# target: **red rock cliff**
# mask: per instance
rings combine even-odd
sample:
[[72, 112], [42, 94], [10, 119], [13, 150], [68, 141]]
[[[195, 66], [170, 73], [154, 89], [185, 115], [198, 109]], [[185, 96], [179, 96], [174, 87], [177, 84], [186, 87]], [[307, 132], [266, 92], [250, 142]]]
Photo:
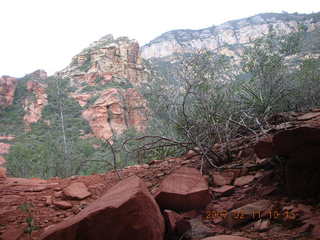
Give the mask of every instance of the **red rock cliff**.
[[147, 123], [147, 105], [145, 100], [139, 93], [136, 88], [146, 81], [148, 76], [142, 64], [142, 60], [139, 54], [139, 46], [137, 42], [124, 37], [114, 39], [110, 34], [93, 43], [73, 58], [71, 64], [66, 68], [57, 74], [59, 77], [71, 79], [71, 84], [75, 90], [69, 95], [79, 102], [79, 105], [84, 108], [82, 115], [88, 122], [94, 135], [99, 138], [104, 139], [108, 139], [112, 136], [121, 134], [127, 129], [132, 127], [139, 131], [144, 131]]
[[16, 78], [7, 76], [2, 76], [4, 77], [0, 77], [0, 107], [6, 107], [12, 104], [14, 99], [15, 89], [16, 91], [17, 80]]

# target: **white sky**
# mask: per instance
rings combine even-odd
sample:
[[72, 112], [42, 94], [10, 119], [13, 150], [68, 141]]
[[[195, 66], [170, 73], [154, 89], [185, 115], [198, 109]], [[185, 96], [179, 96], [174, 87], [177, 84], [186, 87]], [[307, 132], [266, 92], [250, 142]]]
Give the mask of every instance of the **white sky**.
[[71, 58], [92, 42], [109, 33], [113, 34], [115, 37], [124, 36], [138, 40], [141, 46], [164, 32], [176, 29], [198, 29], [220, 24], [226, 21], [242, 18], [265, 12], [277, 12], [286, 11], [290, 13], [296, 12], [303, 13], [320, 12], [320, 0], [269, 0], [265, 1], [259, 0], [165, 0], [0, 0], [0, 75], [8, 75], [19, 77], [38, 69], [45, 69], [50, 75], [70, 64]]

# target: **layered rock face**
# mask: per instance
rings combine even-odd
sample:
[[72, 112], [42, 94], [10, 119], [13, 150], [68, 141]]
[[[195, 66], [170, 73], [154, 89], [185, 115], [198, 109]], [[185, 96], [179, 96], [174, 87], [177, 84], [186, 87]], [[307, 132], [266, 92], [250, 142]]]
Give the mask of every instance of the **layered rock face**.
[[139, 55], [139, 46], [137, 42], [124, 37], [114, 39], [110, 34], [93, 43], [73, 58], [72, 63], [65, 69], [57, 73], [58, 77], [69, 78], [75, 90], [69, 94], [83, 107], [82, 115], [88, 122], [95, 136], [102, 139], [108, 139], [112, 136], [121, 134], [127, 129], [133, 127], [138, 131], [142, 131], [146, 128], [147, 115], [146, 117], [147, 109], [146, 102], [138, 92], [135, 87], [139, 86], [146, 80], [148, 76], [142, 64], [142, 60]]
[[12, 104], [14, 100], [14, 96], [17, 84], [17, 79], [12, 77], [6, 76], [2, 76], [4, 77], [0, 77], [0, 107], [4, 108], [7, 107]]
[[320, 28], [320, 22], [314, 17], [303, 14], [285, 14], [267, 13], [265, 14], [260, 14], [249, 18], [231, 21], [215, 26], [198, 30], [175, 30], [163, 34], [149, 43], [142, 47], [142, 57], [146, 59], [168, 57], [174, 54], [190, 53], [200, 49], [217, 50], [222, 53], [229, 56], [235, 56], [241, 54], [237, 49], [228, 47], [227, 45], [231, 45], [236, 46], [240, 44], [245, 44], [252, 40], [259, 38], [268, 33], [271, 27], [277, 34], [286, 34], [291, 32], [298, 31], [300, 25], [305, 25], [308, 33]]

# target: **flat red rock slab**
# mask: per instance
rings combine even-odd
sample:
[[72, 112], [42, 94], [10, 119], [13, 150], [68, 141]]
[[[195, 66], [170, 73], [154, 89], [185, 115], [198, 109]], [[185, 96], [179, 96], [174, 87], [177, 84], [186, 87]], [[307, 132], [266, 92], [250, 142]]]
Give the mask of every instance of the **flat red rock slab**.
[[142, 180], [136, 176], [132, 176], [118, 183], [107, 191], [107, 193], [92, 203], [78, 214], [54, 226], [47, 228], [39, 239], [46, 240], [60, 240], [64, 239], [73, 240], [79, 239], [84, 240], [98, 240], [102, 239], [115, 240], [126, 240], [130, 239], [149, 240], [163, 240], [164, 236], [164, 221], [159, 208]]
[[198, 170], [194, 168], [181, 167], [181, 168], [175, 171], [163, 180], [155, 197], [161, 209], [170, 209], [180, 211], [186, 211], [194, 209], [200, 209], [205, 207], [210, 201], [210, 196], [207, 182]]
[[211, 174], [213, 178], [213, 182], [214, 184], [219, 186], [230, 185], [234, 179], [235, 174], [233, 172], [229, 171], [224, 171], [226, 172], [215, 172], [211, 173]]
[[217, 188], [212, 188], [212, 191], [218, 193], [227, 194], [233, 192], [233, 191], [235, 188], [234, 186], [228, 185], [224, 185], [226, 186], [222, 186]]
[[91, 194], [88, 190], [85, 184], [81, 182], [76, 182], [69, 185], [69, 186], [64, 189], [63, 188], [63, 193], [67, 198], [81, 200], [86, 198], [90, 196]]
[[246, 175], [248, 176], [243, 176], [236, 179], [234, 183], [235, 186], [241, 186], [251, 183], [255, 178], [255, 176], [251, 175]]
[[72, 204], [66, 201], [54, 201], [53, 204], [58, 208], [63, 209], [67, 209], [72, 208]]

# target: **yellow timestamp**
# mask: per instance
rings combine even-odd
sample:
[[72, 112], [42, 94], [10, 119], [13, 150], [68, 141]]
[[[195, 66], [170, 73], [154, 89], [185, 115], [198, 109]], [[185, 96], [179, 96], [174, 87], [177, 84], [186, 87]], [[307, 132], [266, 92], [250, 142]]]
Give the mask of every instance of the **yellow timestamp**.
[[236, 210], [230, 211], [224, 210], [220, 211], [214, 210], [210, 210], [206, 212], [205, 219], [208, 220], [212, 220], [216, 218], [225, 218], [228, 216], [233, 218], [234, 219], [250, 219], [254, 220], [257, 219], [267, 218], [271, 220], [283, 219], [286, 220], [293, 220], [297, 218], [297, 214], [293, 212], [288, 210], [282, 211], [273, 210], [267, 211], [253, 211], [249, 212], [245, 211], [234, 211]]

